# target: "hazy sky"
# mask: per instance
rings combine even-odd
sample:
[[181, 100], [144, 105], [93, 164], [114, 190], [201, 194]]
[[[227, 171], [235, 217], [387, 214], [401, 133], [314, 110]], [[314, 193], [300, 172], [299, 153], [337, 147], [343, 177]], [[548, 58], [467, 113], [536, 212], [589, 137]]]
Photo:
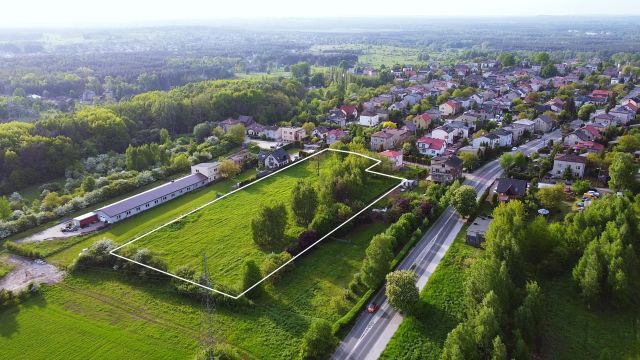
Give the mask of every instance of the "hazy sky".
[[0, 27], [63, 26], [95, 26], [116, 24], [165, 23], [173, 21], [196, 21], [221, 18], [288, 17], [328, 17], [407, 16], [521, 16], [544, 15], [640, 15], [639, 0], [542, 0], [527, 0], [523, 1], [511, 0], [405, 0], [396, 2], [375, 0], [175, 0], [108, 0], [102, 1], [80, 0], [1, 0], [5, 4], [0, 4]]

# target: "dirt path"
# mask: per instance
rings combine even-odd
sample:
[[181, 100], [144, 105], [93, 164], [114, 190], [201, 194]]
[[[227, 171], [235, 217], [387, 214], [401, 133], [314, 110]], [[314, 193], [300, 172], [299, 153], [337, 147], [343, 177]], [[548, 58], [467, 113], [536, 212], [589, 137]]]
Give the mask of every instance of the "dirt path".
[[4, 288], [11, 291], [19, 291], [27, 288], [30, 283], [39, 283], [52, 284], [61, 282], [65, 273], [53, 265], [45, 263], [38, 264], [34, 260], [14, 255], [7, 257], [7, 262], [15, 266], [12, 271], [0, 280], [0, 289]]

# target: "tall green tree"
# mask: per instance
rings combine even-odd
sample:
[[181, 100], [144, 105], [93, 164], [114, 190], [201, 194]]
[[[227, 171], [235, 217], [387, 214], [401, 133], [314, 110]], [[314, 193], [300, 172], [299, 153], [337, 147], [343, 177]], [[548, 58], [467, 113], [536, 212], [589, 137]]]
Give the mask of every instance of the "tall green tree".
[[609, 173], [610, 177], [609, 184], [610, 188], [618, 190], [628, 190], [633, 189], [636, 185], [635, 175], [637, 172], [638, 166], [635, 162], [632, 154], [616, 152], [611, 155], [613, 159], [609, 168]]
[[393, 239], [389, 236], [383, 234], [379, 234], [374, 236], [366, 250], [365, 255], [361, 269], [362, 279], [365, 285], [366, 285], [371, 289], [375, 289], [381, 285], [390, 269], [390, 264], [393, 258], [392, 247]]
[[291, 208], [294, 217], [298, 225], [304, 226], [308, 226], [314, 218], [319, 203], [318, 195], [314, 187], [309, 183], [300, 179], [295, 185], [292, 191]]
[[319, 319], [314, 319], [309, 328], [303, 337], [300, 353], [300, 359], [307, 359], [311, 360], [328, 358], [335, 345], [337, 340], [333, 335], [330, 323], [325, 320]]
[[287, 212], [286, 207], [282, 204], [270, 205], [262, 205], [259, 209], [255, 217], [251, 222], [251, 226], [254, 242], [261, 247], [269, 247], [271, 248], [286, 245], [285, 232], [287, 221]]
[[406, 314], [411, 314], [416, 310], [419, 300], [419, 292], [416, 285], [417, 277], [414, 271], [406, 270], [399, 270], [387, 274], [386, 279], [386, 284], [385, 293], [390, 305], [395, 309]]
[[476, 211], [477, 207], [477, 202], [476, 198], [477, 194], [475, 189], [471, 186], [467, 185], [463, 185], [458, 189], [454, 192], [451, 200], [451, 204], [461, 216], [466, 217], [470, 216]]
[[[242, 288], [239, 290], [244, 291], [248, 289], [252, 286], [258, 283], [263, 277], [259, 268], [253, 259], [249, 259], [244, 262], [243, 269]], [[262, 291], [262, 284], [259, 284], [250, 290], [247, 294], [252, 297], [258, 297]]]

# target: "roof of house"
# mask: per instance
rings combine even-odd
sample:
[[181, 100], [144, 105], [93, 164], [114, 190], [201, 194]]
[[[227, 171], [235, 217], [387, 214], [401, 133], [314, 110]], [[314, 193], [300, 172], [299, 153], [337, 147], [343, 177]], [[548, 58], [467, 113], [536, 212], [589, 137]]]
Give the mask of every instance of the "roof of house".
[[361, 113], [361, 116], [365, 116], [370, 117], [378, 115], [376, 112], [370, 110], [366, 110]]
[[443, 156], [435, 157], [431, 160], [431, 164], [432, 166], [445, 164], [443, 165], [454, 167], [462, 167], [463, 163], [463, 161], [458, 157], [454, 155], [451, 155], [447, 156]]
[[520, 120], [514, 121], [514, 124], [518, 124], [530, 126], [535, 124], [534, 121], [526, 119], [522, 119]]
[[415, 119], [421, 119], [426, 122], [428, 122], [432, 121], [432, 118], [430, 114], [426, 112], [416, 116]]
[[509, 178], [500, 178], [496, 180], [497, 184], [496, 188], [496, 192], [502, 194], [506, 194], [514, 196], [523, 196], [525, 195], [528, 183], [526, 180], [515, 179]]
[[445, 145], [446, 144], [445, 140], [425, 136], [417, 140], [418, 143], [426, 144], [428, 148], [437, 150], [441, 150]]
[[435, 131], [439, 130], [443, 131], [447, 133], [450, 133], [456, 130], [454, 127], [448, 124], [447, 124], [440, 126], [434, 129], [433, 131]]
[[397, 157], [402, 155], [403, 153], [400, 151], [390, 150], [386, 150], [378, 154], [388, 157]]
[[550, 125], [554, 124], [553, 123], [553, 119], [549, 116], [544, 114], [540, 116], [536, 119], [539, 119], [544, 122]]
[[585, 164], [586, 162], [586, 158], [575, 154], [566, 154], [562, 155], [556, 156], [555, 161], [560, 161], [576, 163], [580, 163]]
[[598, 151], [604, 149], [604, 145], [591, 141], [579, 141], [575, 146], [575, 148], [580, 149], [587, 149], [594, 150]]
[[103, 207], [97, 210], [111, 217], [122, 213], [179, 190], [196, 184], [207, 179], [206, 175], [199, 173], [195, 173], [169, 182], [141, 193]]
[[489, 217], [481, 216], [480, 216], [475, 219], [474, 219], [472, 224], [467, 228], [467, 234], [471, 234], [484, 233], [487, 231], [489, 225], [493, 219]]
[[268, 155], [272, 156], [279, 162], [289, 161], [290, 159], [289, 155], [285, 149], [281, 148], [277, 148]]
[[502, 128], [498, 129], [496, 129], [491, 132], [493, 133], [500, 136], [508, 136], [513, 135], [511, 132]]

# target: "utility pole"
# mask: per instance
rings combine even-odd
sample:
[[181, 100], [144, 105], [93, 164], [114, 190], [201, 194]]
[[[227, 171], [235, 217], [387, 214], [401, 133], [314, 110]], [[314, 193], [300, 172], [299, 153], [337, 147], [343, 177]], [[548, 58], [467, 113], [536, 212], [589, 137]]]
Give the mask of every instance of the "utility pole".
[[[214, 304], [211, 298], [211, 291], [202, 287], [202, 317], [201, 346], [205, 355], [203, 359], [214, 360], [212, 350], [215, 341], [213, 334], [213, 306]], [[206, 253], [203, 252], [202, 257], [202, 273], [200, 279], [200, 284], [211, 288], [211, 282], [209, 276], [207, 265], [207, 260]]]

